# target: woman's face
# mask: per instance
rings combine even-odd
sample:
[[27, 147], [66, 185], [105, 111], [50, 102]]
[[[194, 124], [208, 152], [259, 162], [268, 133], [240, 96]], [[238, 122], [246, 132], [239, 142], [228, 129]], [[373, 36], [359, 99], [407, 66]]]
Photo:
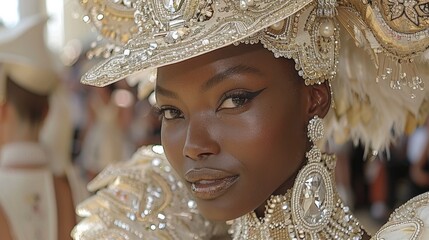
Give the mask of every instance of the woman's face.
[[274, 58], [273, 54], [259, 45], [241, 45], [227, 47], [183, 62], [160, 68], [156, 88], [157, 103], [163, 115], [162, 130], [162, 141], [168, 160], [187, 185], [196, 199], [200, 212], [210, 220], [228, 220], [236, 218], [256, 209], [263, 212], [265, 203], [271, 194], [282, 194], [293, 185], [294, 177], [305, 159], [304, 155], [309, 145], [306, 135], [307, 122], [314, 114], [314, 102], [319, 101], [316, 88], [308, 87], [298, 78], [293, 61]]

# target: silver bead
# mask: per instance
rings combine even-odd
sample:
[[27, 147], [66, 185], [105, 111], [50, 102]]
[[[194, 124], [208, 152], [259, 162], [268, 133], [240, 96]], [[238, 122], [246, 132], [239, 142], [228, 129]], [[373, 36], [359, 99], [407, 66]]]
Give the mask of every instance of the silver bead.
[[248, 6], [254, 6], [255, 5], [254, 0], [246, 0]]
[[247, 10], [249, 5], [248, 4], [246, 0], [240, 0], [240, 5], [239, 5], [241, 10]]

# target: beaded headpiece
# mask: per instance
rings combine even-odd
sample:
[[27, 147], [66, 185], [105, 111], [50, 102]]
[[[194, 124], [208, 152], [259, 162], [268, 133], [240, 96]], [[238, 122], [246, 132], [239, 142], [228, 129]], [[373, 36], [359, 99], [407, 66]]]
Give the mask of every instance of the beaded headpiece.
[[364, 141], [368, 147], [379, 149], [387, 146], [392, 136], [414, 128], [427, 114], [427, 90], [423, 90], [427, 77], [428, 66], [423, 57], [429, 46], [429, 2], [425, 0], [317, 0], [165, 0], [161, 1], [153, 0], [80, 0], [87, 12], [83, 20], [93, 23], [102, 35], [111, 41], [101, 52], [99, 48], [95, 53], [107, 52], [108, 59], [95, 66], [81, 78], [83, 83], [98, 86], [104, 86], [141, 71], [153, 69], [185, 60], [232, 44], [249, 43], [261, 43], [276, 56], [295, 59], [296, 69], [308, 85], [336, 79], [333, 83], [334, 98], [338, 106], [326, 119], [328, 136], [334, 137], [339, 141], [350, 138]]

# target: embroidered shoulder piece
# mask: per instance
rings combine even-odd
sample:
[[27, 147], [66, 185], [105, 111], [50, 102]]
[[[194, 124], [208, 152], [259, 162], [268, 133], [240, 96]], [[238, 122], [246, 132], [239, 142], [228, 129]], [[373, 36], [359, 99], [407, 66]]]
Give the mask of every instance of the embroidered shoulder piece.
[[425, 193], [414, 198], [409, 201], [397, 209], [395, 211], [390, 217], [388, 222], [377, 232], [371, 240], [412, 240], [429, 239], [429, 193]]
[[175, 240], [192, 239], [197, 240], [211, 238], [216, 226], [202, 217], [197, 210], [195, 201], [193, 201], [185, 187], [175, 174], [165, 158], [161, 146], [143, 147], [135, 153], [131, 160], [124, 164], [111, 166], [107, 168], [89, 184], [88, 188], [92, 191], [98, 190], [97, 194], [80, 204], [77, 208], [77, 214], [86, 218], [76, 226], [72, 233], [73, 238], [81, 240], [110, 239], [142, 239], [149, 240], [162, 239]]

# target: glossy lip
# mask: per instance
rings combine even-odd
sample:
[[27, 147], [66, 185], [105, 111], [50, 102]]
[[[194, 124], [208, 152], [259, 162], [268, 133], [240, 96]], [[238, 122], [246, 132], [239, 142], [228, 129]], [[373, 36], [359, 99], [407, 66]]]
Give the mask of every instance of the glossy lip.
[[206, 168], [202, 168], [200, 169], [192, 169], [185, 173], [184, 179], [191, 184], [191, 190], [195, 197], [205, 200], [209, 200], [217, 198], [223, 194], [236, 182], [240, 175], [234, 175], [230, 173], [221, 170]]

